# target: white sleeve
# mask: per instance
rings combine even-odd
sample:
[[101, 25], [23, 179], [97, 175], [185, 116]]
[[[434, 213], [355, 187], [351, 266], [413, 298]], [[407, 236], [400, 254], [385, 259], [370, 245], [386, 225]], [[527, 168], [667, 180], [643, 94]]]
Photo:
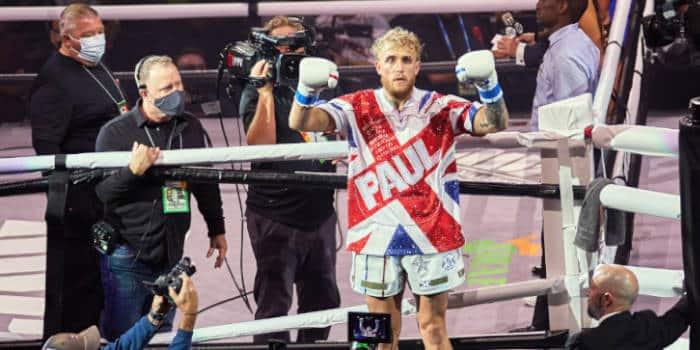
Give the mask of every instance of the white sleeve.
[[458, 102], [449, 112], [450, 120], [453, 130], [457, 134], [468, 133], [472, 133], [474, 119], [478, 111], [483, 105], [476, 101], [472, 102], [463, 98], [452, 95], [442, 96], [439, 103], [442, 107], [438, 108], [443, 108], [447, 105], [449, 101]]
[[335, 131], [339, 133], [344, 136], [348, 136], [348, 129], [349, 125], [348, 120], [349, 116], [353, 113], [351, 105], [345, 101], [338, 98], [336, 98], [330, 101], [314, 106], [323, 110], [329, 114], [333, 119], [335, 123]]
[[520, 42], [522, 43], [519, 43], [516, 49], [515, 60], [516, 65], [525, 66], [526, 64], [524, 58], [525, 48], [528, 44]]

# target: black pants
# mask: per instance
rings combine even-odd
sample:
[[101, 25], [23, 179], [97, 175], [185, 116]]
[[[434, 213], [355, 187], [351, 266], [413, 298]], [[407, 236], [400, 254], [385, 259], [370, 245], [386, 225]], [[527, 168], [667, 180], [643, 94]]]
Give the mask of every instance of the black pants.
[[103, 302], [103, 294], [100, 276], [98, 253], [92, 246], [90, 232], [91, 227], [102, 215], [102, 205], [95, 193], [93, 186], [82, 184], [69, 187], [66, 199], [66, 207], [63, 224], [47, 224], [47, 253], [44, 334], [48, 336], [58, 332], [78, 332], [92, 325], [98, 324]]
[[[255, 320], [287, 315], [292, 303], [293, 287], [295, 283], [298, 297], [298, 308], [297, 313], [301, 313], [336, 308], [340, 305], [340, 297], [336, 281], [336, 247], [335, 230], [337, 218], [334, 213], [316, 231], [304, 231], [273, 221], [247, 209], [246, 216], [248, 230], [257, 264], [257, 271], [254, 284], [254, 296], [257, 306]], [[300, 343], [312, 343], [317, 340], [326, 340], [331, 327], [300, 329], [296, 340]], [[265, 343], [272, 338], [290, 341], [289, 331], [255, 335], [254, 343]]]

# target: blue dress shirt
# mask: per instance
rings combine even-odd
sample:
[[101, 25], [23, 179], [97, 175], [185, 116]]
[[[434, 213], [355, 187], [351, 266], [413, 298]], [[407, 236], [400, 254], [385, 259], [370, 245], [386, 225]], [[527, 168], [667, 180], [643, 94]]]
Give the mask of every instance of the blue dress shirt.
[[537, 85], [533, 102], [530, 128], [533, 132], [538, 130], [538, 107], [585, 93], [594, 94], [597, 83], [599, 68], [600, 52], [591, 39], [580, 29], [578, 24], [574, 23], [561, 28], [550, 35], [549, 40], [550, 45], [545, 54], [537, 76]]

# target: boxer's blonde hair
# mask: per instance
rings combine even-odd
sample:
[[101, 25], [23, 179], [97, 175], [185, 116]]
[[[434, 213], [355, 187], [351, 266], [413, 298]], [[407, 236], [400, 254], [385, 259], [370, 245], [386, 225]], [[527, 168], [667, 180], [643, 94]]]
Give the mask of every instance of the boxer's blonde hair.
[[417, 60], [420, 61], [422, 53], [423, 46], [416, 34], [401, 27], [394, 27], [376, 40], [371, 49], [372, 53], [377, 61], [381, 60], [380, 56], [387, 51], [393, 48], [400, 47], [407, 48], [413, 51]]

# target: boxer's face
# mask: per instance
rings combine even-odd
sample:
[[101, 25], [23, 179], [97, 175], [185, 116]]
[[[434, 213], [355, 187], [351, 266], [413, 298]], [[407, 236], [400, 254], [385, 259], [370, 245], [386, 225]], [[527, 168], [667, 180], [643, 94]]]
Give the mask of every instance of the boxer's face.
[[381, 78], [381, 83], [386, 92], [396, 99], [404, 99], [409, 96], [413, 88], [420, 69], [420, 62], [415, 51], [405, 47], [394, 46], [388, 49], [380, 55], [376, 64], [376, 69]]

